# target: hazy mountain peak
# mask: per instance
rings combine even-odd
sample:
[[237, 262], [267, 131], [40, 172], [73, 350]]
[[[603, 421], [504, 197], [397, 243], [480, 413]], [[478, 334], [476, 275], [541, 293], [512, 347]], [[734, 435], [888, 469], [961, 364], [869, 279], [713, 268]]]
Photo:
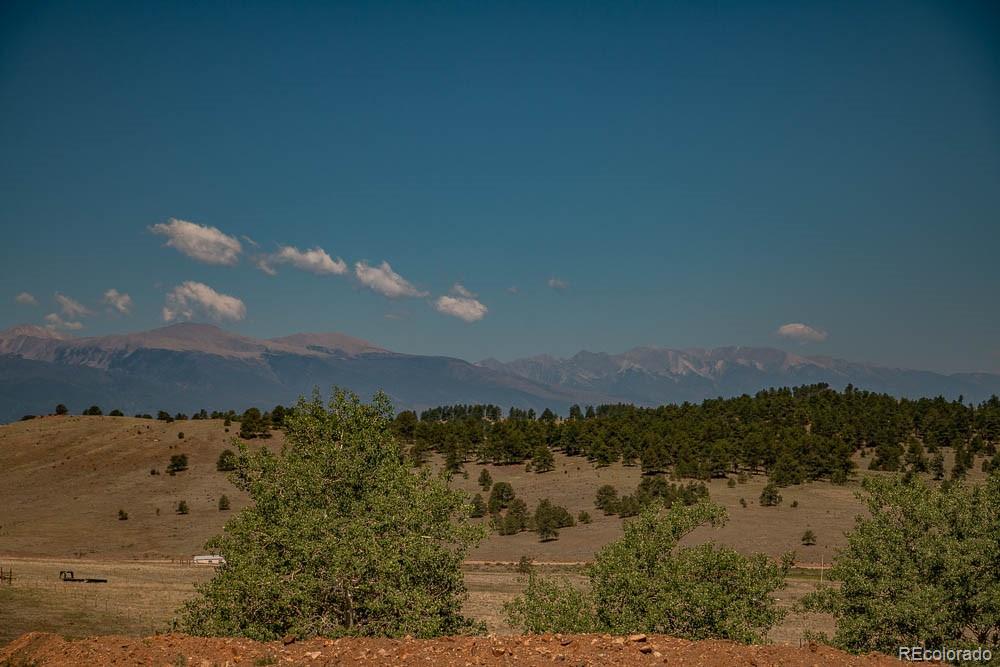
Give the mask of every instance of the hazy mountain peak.
[[68, 334], [62, 333], [42, 326], [26, 324], [22, 324], [0, 331], [0, 340], [12, 339], [19, 337], [26, 337], [61, 340], [67, 340], [73, 338]]
[[281, 337], [269, 339], [270, 342], [308, 350], [324, 352], [338, 350], [352, 355], [376, 352], [385, 352], [386, 350], [362, 339], [336, 332], [329, 332], [325, 333], [302, 333]]

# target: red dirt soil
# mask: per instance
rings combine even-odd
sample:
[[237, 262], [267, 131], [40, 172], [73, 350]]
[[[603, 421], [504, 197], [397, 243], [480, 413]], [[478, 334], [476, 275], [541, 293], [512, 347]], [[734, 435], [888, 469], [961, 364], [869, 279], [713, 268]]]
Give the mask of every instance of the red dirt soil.
[[665, 665], [787, 667], [899, 665], [896, 659], [880, 654], [855, 656], [821, 645], [802, 646], [766, 645], [746, 646], [724, 641], [688, 641], [659, 635], [620, 637], [605, 635], [561, 635], [448, 637], [431, 640], [350, 639], [263, 643], [233, 638], [201, 638], [172, 634], [143, 638], [108, 636], [71, 640], [47, 633], [27, 633], [0, 650], [0, 665], [135, 665], [204, 667], [246, 665], [426, 665], [443, 666], [500, 665], [564, 665], [578, 667], [593, 665]]

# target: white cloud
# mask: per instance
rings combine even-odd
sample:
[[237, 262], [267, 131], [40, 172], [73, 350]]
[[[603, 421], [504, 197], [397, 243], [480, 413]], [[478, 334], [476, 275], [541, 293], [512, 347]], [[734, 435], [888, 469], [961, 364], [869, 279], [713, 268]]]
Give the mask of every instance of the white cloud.
[[238, 262], [242, 247], [239, 240], [222, 232], [215, 227], [199, 225], [191, 222], [170, 218], [167, 223], [156, 224], [149, 228], [151, 232], [169, 238], [165, 244], [192, 258], [205, 263], [231, 266]]
[[133, 303], [131, 297], [126, 293], [120, 293], [117, 289], [111, 288], [104, 293], [103, 302], [108, 305], [119, 313], [125, 315], [129, 314]]
[[58, 313], [51, 313], [45, 316], [46, 328], [53, 330], [61, 329], [74, 330], [80, 330], [84, 325], [78, 321], [69, 321], [63, 320]]
[[365, 286], [390, 298], [409, 297], [419, 297], [428, 296], [427, 292], [420, 291], [416, 287], [392, 270], [388, 262], [384, 261], [377, 267], [371, 266], [361, 260], [355, 264], [355, 274], [358, 280]]
[[317, 247], [303, 251], [291, 246], [281, 246], [277, 252], [258, 262], [257, 266], [262, 270], [273, 275], [274, 270], [271, 263], [287, 263], [301, 270], [321, 275], [340, 275], [347, 272], [347, 265], [340, 257], [334, 260], [321, 248]]
[[821, 342], [827, 339], [828, 335], [825, 331], [818, 329], [802, 323], [787, 323], [778, 328], [777, 335], [802, 342]]
[[255, 267], [268, 275], [273, 276], [277, 275], [277, 271], [270, 265], [271, 258], [266, 255], [259, 255], [252, 258], [252, 261]]
[[55, 298], [60, 307], [62, 313], [65, 317], [73, 319], [93, 314], [89, 309], [77, 301], [60, 293], [56, 293]]
[[15, 298], [16, 303], [24, 305], [37, 305], [38, 303], [36, 298], [31, 294], [27, 292], [22, 292], [17, 294]]
[[471, 298], [477, 296], [468, 290], [462, 285], [459, 283], [455, 283], [452, 288], [451, 292], [461, 297]]
[[564, 290], [569, 287], [569, 283], [566, 281], [555, 277], [551, 277], [547, 282], [548, 287], [558, 290]]
[[205, 284], [193, 281], [187, 281], [177, 286], [166, 296], [166, 302], [162, 311], [164, 321], [185, 320], [193, 318], [197, 312], [215, 320], [242, 320], [246, 314], [245, 304], [238, 298], [218, 292]]
[[456, 317], [467, 322], [472, 322], [480, 320], [487, 314], [488, 308], [482, 303], [476, 299], [467, 297], [441, 296], [434, 303], [435, 309], [444, 314]]

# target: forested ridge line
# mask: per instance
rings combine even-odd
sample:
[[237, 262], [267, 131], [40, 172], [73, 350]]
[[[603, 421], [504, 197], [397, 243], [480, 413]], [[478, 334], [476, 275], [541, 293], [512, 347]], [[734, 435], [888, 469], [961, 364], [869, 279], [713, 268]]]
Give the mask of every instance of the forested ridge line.
[[1000, 466], [996, 449], [1000, 438], [1000, 398], [995, 396], [977, 405], [941, 398], [906, 399], [847, 387], [841, 392], [822, 384], [763, 390], [757, 394], [648, 408], [625, 404], [573, 407], [565, 419], [547, 409], [541, 413], [513, 408], [506, 414], [496, 405], [456, 405], [436, 407], [419, 414], [404, 410], [395, 416], [394, 432], [418, 461], [431, 451], [441, 453], [452, 470], [471, 458], [501, 465], [527, 462], [540, 472], [550, 467], [551, 449], [585, 457], [599, 467], [620, 461], [651, 473], [672, 472], [677, 477], [708, 479], [738, 472], [767, 473], [778, 486], [821, 479], [843, 484], [856, 466], [855, 453], [864, 457], [870, 470], [932, 472], [938, 480], [945, 477], [941, 447], [954, 448], [956, 455], [951, 478], [962, 478], [981, 456], [984, 469]]

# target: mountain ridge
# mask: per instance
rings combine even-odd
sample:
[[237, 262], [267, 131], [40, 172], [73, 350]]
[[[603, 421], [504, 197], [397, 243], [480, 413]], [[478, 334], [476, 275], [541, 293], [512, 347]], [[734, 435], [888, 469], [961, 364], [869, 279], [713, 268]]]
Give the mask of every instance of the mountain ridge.
[[824, 382], [838, 389], [848, 385], [903, 397], [942, 396], [978, 401], [1000, 392], [1000, 375], [985, 373], [945, 374], [860, 363], [828, 357], [811, 357], [773, 348], [738, 346], [677, 349], [643, 345], [618, 353], [581, 351], [565, 359], [545, 354], [504, 362], [489, 358], [474, 364], [456, 357], [399, 353], [342, 333], [301, 333], [267, 339], [243, 336], [209, 324], [179, 323], [147, 331], [103, 336], [76, 337], [25, 324], [0, 331], [0, 421], [51, 411], [56, 403], [66, 403], [74, 412], [93, 404], [135, 412], [241, 409], [291, 403], [317, 386], [324, 391], [337, 384], [365, 396], [384, 389], [398, 408], [420, 409], [448, 403], [493, 403], [504, 406], [565, 411], [571, 405], [627, 402], [648, 406], [754, 393], [767, 388]]

